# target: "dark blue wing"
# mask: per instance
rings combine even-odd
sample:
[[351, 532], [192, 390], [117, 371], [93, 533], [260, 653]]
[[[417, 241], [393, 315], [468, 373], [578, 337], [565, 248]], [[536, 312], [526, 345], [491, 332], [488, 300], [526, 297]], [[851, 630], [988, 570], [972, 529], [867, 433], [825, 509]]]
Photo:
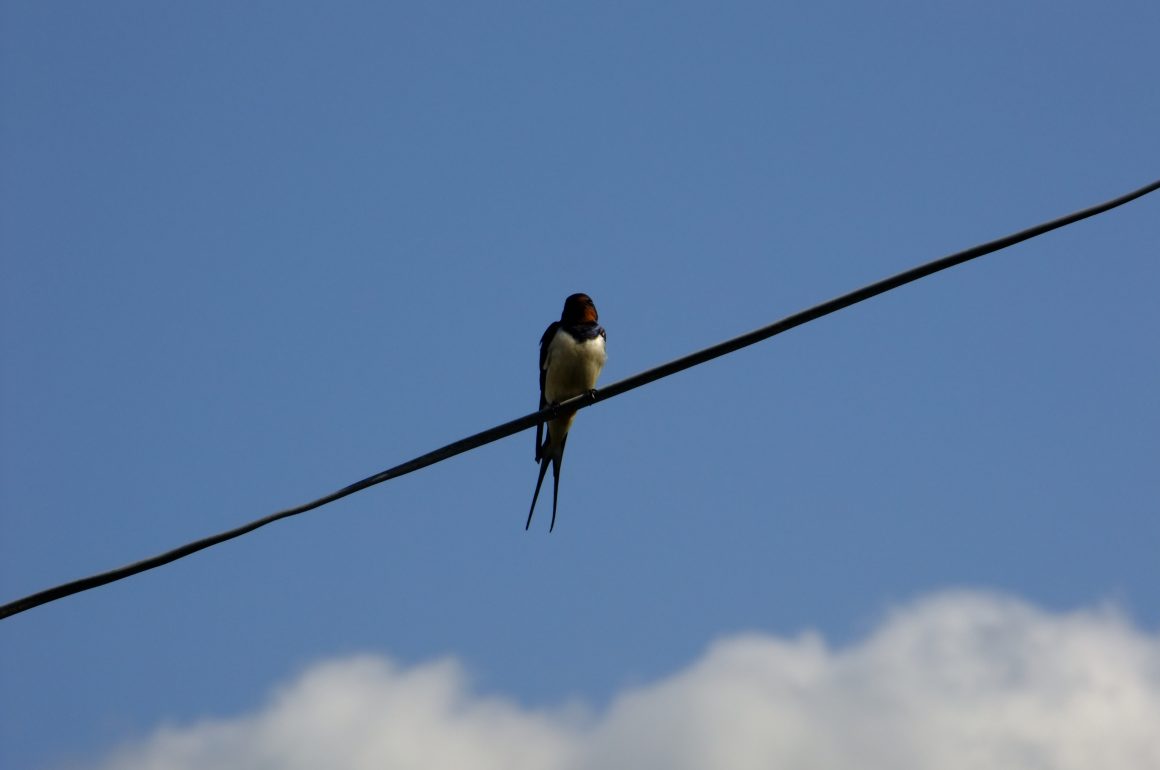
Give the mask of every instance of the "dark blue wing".
[[[540, 393], [538, 410], [542, 410], [548, 405], [544, 393], [546, 375], [545, 364], [550, 343], [560, 326], [559, 322], [554, 322], [547, 327], [540, 341], [539, 366], [539, 383]], [[543, 423], [537, 423], [535, 457], [536, 461], [540, 462], [543, 443]]]

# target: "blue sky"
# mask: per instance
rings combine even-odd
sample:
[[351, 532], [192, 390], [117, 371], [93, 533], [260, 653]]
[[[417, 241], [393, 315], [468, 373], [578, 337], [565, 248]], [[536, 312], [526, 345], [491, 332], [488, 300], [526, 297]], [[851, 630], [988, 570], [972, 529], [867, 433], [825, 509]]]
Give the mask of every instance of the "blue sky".
[[[901, 269], [1125, 192], [1160, 176], [1160, 100], [1154, 48], [1160, 13], [1155, 3], [775, 4], [204, 4], [3, 2], [0, 9], [0, 579], [3, 601], [140, 558], [313, 497], [536, 407], [537, 341], [570, 292], [589, 292], [609, 333], [605, 383], [747, 330]], [[522, 714], [578, 702], [596, 713], [712, 658], [713, 645], [753, 634], [787, 643], [805, 633], [856, 651], [886, 633], [899, 606], [927, 620], [959, 589], [1054, 624], [1111, 606], [1114, 628], [1157, 656], [1160, 586], [1160, 407], [1158, 200], [1151, 198], [911, 286], [581, 413], [568, 446], [556, 532], [522, 528], [536, 473], [528, 432], [152, 572], [19, 615], [0, 624], [0, 763], [7, 767], [101, 766], [119, 748], [148, 745], [159, 729], [254, 713], [305, 672], [371, 658], [417, 673], [443, 659], [467, 672], [469, 693], [496, 693]], [[1160, 682], [1141, 688], [1160, 703]]]

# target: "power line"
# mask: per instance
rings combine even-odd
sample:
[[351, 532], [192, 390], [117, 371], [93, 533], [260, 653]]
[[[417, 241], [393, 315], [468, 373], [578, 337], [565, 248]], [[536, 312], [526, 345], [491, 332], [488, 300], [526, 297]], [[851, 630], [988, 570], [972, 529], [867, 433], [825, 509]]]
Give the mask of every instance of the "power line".
[[50, 588], [0, 606], [0, 620], [49, 602], [138, 574], [246, 534], [273, 522], [312, 510], [378, 484], [412, 472], [532, 427], [562, 412], [579, 410], [684, 370], [743, 348], [883, 293], [949, 268], [1102, 213], [1160, 189], [1160, 179], [1150, 184], [1111, 200], [929, 262], [799, 312], [768, 325], [629, 377], [605, 387], [477, 433], [364, 479], [311, 502], [274, 513], [239, 527], [204, 538], [132, 564]]

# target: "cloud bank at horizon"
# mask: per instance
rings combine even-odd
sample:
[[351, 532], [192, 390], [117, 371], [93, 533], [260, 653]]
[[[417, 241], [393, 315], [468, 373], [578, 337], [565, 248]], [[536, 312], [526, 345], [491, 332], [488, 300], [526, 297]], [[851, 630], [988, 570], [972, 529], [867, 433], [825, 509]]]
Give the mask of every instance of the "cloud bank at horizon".
[[462, 664], [449, 658], [404, 668], [382, 656], [364, 655], [321, 662], [275, 692], [257, 713], [162, 728], [138, 744], [123, 747], [98, 766], [104, 770], [192, 770], [196, 768], [380, 770], [384, 768], [591, 770], [619, 767], [676, 769], [709, 767], [849, 770], [959, 770], [1001, 767], [1160, 769], [1160, 637], [1139, 630], [1108, 608], [1053, 614], [1005, 595], [960, 591], [936, 594], [891, 612], [866, 639], [836, 650], [814, 633], [787, 638], [758, 633], [723, 637], [687, 667], [655, 682], [626, 688], [599, 711], [569, 703], [554, 709], [528, 709], [510, 698], [474, 691]]

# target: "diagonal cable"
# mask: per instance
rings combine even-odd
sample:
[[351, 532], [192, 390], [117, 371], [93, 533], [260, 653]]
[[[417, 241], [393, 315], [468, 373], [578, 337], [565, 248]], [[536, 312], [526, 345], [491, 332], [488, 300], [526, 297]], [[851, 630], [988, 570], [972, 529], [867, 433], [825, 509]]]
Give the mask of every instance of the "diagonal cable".
[[274, 522], [315, 509], [370, 487], [412, 472], [530, 428], [562, 411], [578, 410], [735, 351], [922, 278], [1115, 208], [1160, 189], [1160, 179], [1143, 187], [1113, 199], [968, 249], [928, 262], [794, 314], [768, 325], [621, 380], [596, 391], [569, 399], [556, 406], [526, 415], [459, 440], [352, 484], [313, 501], [277, 512], [230, 530], [206, 537], [132, 564], [49, 588], [0, 606], [0, 620], [37, 606], [138, 574], [246, 534]]

